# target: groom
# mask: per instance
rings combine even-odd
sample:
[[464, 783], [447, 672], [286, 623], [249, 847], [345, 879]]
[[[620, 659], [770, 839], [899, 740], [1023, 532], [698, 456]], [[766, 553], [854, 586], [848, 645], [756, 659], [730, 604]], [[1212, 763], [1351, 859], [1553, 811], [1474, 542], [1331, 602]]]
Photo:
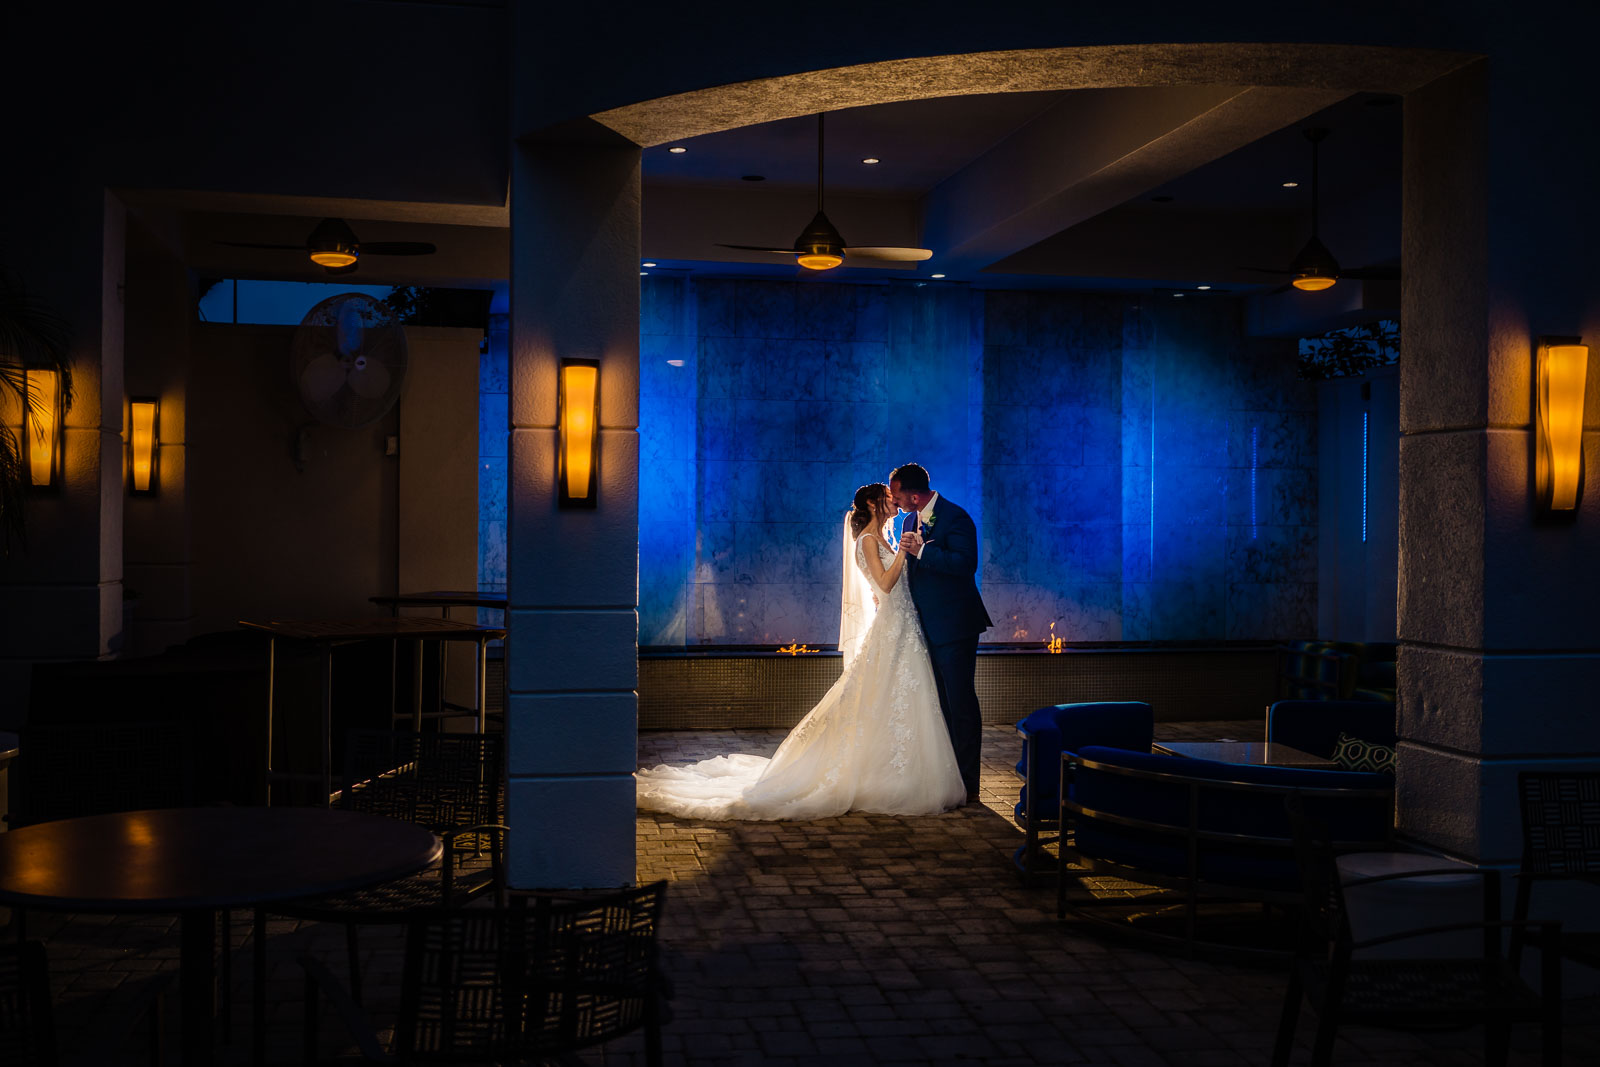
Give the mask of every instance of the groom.
[[915, 462], [899, 466], [890, 476], [889, 489], [897, 506], [906, 513], [899, 542], [908, 554], [907, 571], [911, 595], [918, 612], [931, 657], [941, 707], [969, 802], [978, 800], [981, 740], [981, 717], [974, 681], [978, 635], [992, 624], [974, 581], [979, 557], [976, 525], [963, 509], [931, 490], [927, 471]]

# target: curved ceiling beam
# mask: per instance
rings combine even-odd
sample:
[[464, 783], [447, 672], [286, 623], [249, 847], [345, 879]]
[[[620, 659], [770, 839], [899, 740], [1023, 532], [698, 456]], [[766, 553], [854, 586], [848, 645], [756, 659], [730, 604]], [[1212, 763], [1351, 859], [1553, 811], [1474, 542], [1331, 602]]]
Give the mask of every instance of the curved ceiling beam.
[[1405, 93], [1479, 58], [1468, 53], [1331, 44], [1208, 43], [1204, 44], [1151, 44], [1014, 50], [893, 60], [802, 73], [714, 87], [649, 100], [593, 114], [592, 118], [644, 148], [732, 128], [845, 108], [954, 95], [1152, 86], [1225, 85]]

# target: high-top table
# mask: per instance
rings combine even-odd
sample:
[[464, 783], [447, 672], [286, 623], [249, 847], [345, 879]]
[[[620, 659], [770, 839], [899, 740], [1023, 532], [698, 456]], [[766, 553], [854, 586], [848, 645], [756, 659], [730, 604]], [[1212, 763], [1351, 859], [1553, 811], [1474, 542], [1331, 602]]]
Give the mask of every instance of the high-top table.
[[203, 1066], [214, 1062], [216, 911], [364, 887], [413, 873], [441, 857], [441, 841], [424, 827], [375, 815], [317, 808], [250, 808], [218, 807], [147, 810], [43, 822], [0, 834], [0, 903], [39, 910], [111, 913], [177, 912], [181, 917], [180, 977], [183, 1063]]
[[323, 799], [331, 795], [332, 773], [331, 741], [332, 653], [337, 645], [372, 639], [406, 640], [473, 641], [478, 645], [479, 681], [478, 733], [484, 732], [487, 707], [487, 642], [505, 637], [506, 630], [444, 619], [421, 617], [372, 617], [351, 619], [274, 621], [264, 622], [241, 620], [240, 626], [265, 632], [272, 638], [269, 645], [265, 796], [270, 804], [272, 782], [276, 776], [272, 766], [272, 727], [274, 712], [274, 678], [277, 640], [283, 639], [317, 645], [323, 655], [323, 677], [321, 707], [321, 767], [319, 776]]
[[[368, 598], [371, 603], [390, 608], [392, 616], [398, 618], [402, 607], [437, 607], [440, 611], [440, 618], [449, 620], [451, 607], [468, 607], [506, 612], [509, 599], [504, 592], [473, 590], [431, 590], [391, 595], [377, 595]], [[478, 731], [483, 733], [486, 714], [486, 651], [482, 647], [478, 665], [478, 690], [476, 707], [468, 708], [450, 703], [445, 697], [447, 656], [441, 643], [439, 663], [439, 702], [441, 715], [456, 712], [475, 715], [479, 722]], [[423, 721], [422, 694], [423, 669], [421, 655], [413, 660], [413, 692], [412, 729], [420, 729]], [[391, 719], [398, 721], [400, 714], [392, 709]]]

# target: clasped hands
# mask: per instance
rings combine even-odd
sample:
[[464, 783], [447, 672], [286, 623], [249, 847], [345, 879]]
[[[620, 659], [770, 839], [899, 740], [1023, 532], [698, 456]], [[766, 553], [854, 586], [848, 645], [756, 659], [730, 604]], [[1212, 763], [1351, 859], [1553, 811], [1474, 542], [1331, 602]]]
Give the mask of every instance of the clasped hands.
[[902, 532], [899, 542], [900, 548], [912, 555], [917, 555], [924, 546], [924, 541], [921, 535], [913, 530]]

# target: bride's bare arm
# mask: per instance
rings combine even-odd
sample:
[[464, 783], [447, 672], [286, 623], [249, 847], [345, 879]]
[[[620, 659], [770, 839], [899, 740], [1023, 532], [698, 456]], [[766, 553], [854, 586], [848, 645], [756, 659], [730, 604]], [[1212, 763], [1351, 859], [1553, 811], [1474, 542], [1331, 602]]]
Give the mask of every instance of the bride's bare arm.
[[885, 570], [875, 546], [879, 540], [875, 535], [866, 534], [873, 543], [870, 550], [862, 553], [869, 574], [876, 588], [884, 594], [891, 592], [905, 567], [905, 552], [897, 550], [889, 567]]

